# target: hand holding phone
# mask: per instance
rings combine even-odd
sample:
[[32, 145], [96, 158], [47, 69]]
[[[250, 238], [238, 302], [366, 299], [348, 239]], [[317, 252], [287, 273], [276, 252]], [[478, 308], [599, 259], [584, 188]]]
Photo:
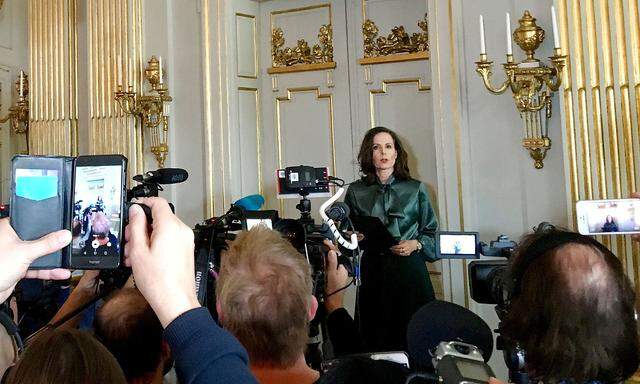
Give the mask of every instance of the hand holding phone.
[[4, 302], [10, 295], [18, 281], [24, 277], [30, 278], [49, 279], [66, 279], [70, 277], [70, 272], [65, 269], [39, 270], [26, 271], [31, 263], [39, 257], [46, 255], [59, 250], [67, 245], [71, 239], [69, 231], [60, 231], [49, 234], [37, 240], [29, 241], [22, 241], [11, 226], [7, 218], [0, 220], [0, 254], [0, 303]]
[[588, 200], [584, 200], [576, 202], [576, 213], [579, 233], [584, 235], [617, 234], [640, 234], [640, 198], [632, 198], [630, 199]]

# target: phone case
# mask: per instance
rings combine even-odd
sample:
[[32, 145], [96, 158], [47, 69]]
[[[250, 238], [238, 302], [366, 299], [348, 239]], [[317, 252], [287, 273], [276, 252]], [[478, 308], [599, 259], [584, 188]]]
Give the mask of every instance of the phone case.
[[[21, 240], [35, 240], [50, 233], [63, 229], [69, 229], [69, 218], [70, 212], [66, 209], [71, 199], [71, 184], [73, 157], [54, 157], [17, 155], [12, 160], [12, 174], [10, 207], [10, 223]], [[68, 251], [66, 247], [59, 251], [39, 258], [31, 264], [30, 269], [47, 269], [65, 267], [68, 259]]]

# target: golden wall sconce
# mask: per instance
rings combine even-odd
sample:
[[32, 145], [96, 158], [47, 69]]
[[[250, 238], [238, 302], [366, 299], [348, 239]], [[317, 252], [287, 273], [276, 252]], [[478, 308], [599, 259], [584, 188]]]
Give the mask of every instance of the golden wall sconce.
[[507, 89], [511, 90], [516, 107], [521, 117], [523, 125], [523, 135], [522, 146], [527, 149], [534, 162], [535, 169], [540, 169], [544, 166], [543, 161], [551, 145], [548, 123], [552, 113], [552, 99], [553, 93], [559, 90], [562, 79], [561, 75], [564, 68], [566, 59], [559, 45], [559, 40], [555, 11], [552, 6], [552, 16], [554, 36], [554, 55], [550, 57], [552, 67], [548, 67], [535, 57], [535, 52], [544, 40], [545, 34], [544, 30], [536, 24], [536, 19], [532, 17], [529, 11], [525, 11], [523, 16], [519, 21], [519, 26], [513, 33], [513, 37], [518, 45], [526, 54], [526, 58], [518, 63], [514, 62], [511, 45], [511, 36], [510, 17], [507, 12], [507, 62], [502, 64], [507, 78], [500, 86], [496, 87], [491, 84], [493, 62], [488, 60], [485, 47], [483, 19], [480, 15], [481, 49], [480, 60], [476, 62], [476, 71], [482, 78], [484, 85], [490, 93], [498, 95], [504, 93]]
[[18, 94], [18, 99], [15, 105], [9, 108], [9, 113], [5, 116], [0, 118], [0, 124], [9, 121], [12, 131], [17, 134], [25, 134], [27, 143], [27, 153], [29, 146], [28, 139], [29, 117], [29, 104], [28, 97], [29, 89], [28, 76], [21, 70], [18, 78], [15, 83], [16, 90]]
[[[134, 90], [133, 85], [127, 85], [125, 90], [122, 84], [118, 84], [115, 94], [115, 99], [120, 107], [126, 114], [134, 116], [137, 122], [140, 122], [142, 130], [149, 129], [150, 145], [150, 150], [153, 153], [160, 168], [164, 167], [169, 148], [168, 143], [168, 116], [165, 104], [172, 102], [172, 97], [168, 95], [168, 90], [165, 86], [164, 81], [164, 75], [162, 65], [162, 56], [158, 59], [153, 55], [144, 71], [144, 78], [148, 81], [151, 86], [151, 91], [147, 94], [138, 93]], [[120, 80], [123, 76], [118, 76]]]

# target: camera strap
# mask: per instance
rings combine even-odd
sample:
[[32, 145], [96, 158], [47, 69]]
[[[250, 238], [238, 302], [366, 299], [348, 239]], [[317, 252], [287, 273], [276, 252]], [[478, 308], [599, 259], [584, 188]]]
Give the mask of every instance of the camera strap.
[[204, 306], [206, 305], [206, 298], [208, 277], [209, 263], [209, 250], [205, 247], [200, 247], [196, 253], [195, 264], [195, 284], [197, 296], [199, 303]]

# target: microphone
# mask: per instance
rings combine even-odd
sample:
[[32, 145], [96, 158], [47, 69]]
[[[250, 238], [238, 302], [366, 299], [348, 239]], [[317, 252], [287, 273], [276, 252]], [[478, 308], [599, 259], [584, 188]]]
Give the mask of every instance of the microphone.
[[241, 207], [249, 211], [253, 211], [260, 210], [265, 201], [264, 197], [259, 194], [252, 194], [254, 195], [249, 195], [242, 198], [236, 201], [233, 205]]
[[493, 337], [491, 329], [479, 316], [467, 309], [456, 304], [437, 300], [433, 300], [419, 309], [413, 316], [407, 328], [407, 339], [409, 356], [414, 364], [413, 368], [418, 370], [433, 371], [432, 356], [430, 352], [435, 350], [441, 342], [458, 341], [476, 346], [481, 352], [485, 363], [489, 360], [493, 351]]
[[357, 234], [353, 233], [351, 235], [351, 240], [350, 242], [343, 238], [334, 222], [334, 219], [330, 218], [327, 214], [327, 208], [337, 200], [344, 192], [344, 188], [340, 187], [337, 192], [320, 206], [319, 212], [323, 220], [329, 227], [335, 238], [339, 244], [346, 248], [350, 250], [355, 250], [358, 246]]
[[153, 171], [148, 171], [141, 175], [137, 175], [133, 177], [133, 180], [142, 183], [172, 184], [184, 182], [188, 177], [188, 173], [186, 170], [179, 168], [163, 168]]
[[327, 216], [331, 219], [335, 221], [341, 221], [345, 220], [349, 217], [350, 213], [349, 207], [346, 203], [342, 202], [335, 202], [326, 212]]

